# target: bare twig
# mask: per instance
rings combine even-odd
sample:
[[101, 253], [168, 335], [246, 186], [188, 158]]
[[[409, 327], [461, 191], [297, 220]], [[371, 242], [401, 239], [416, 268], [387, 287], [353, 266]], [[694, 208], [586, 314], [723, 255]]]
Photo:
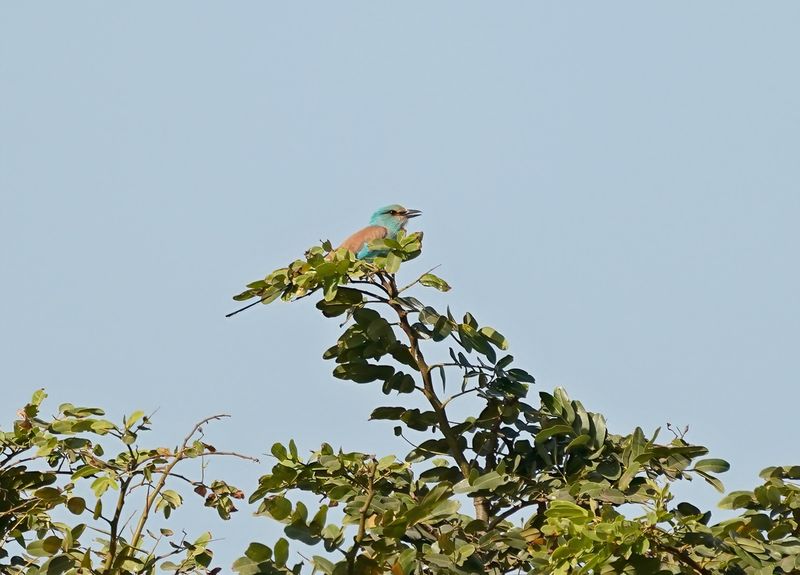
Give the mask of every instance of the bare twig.
[[443, 408], [447, 406], [450, 402], [460, 397], [480, 390], [477, 386], [473, 388], [470, 388], [463, 391], [455, 394], [445, 399], [442, 403]]
[[219, 414], [205, 418], [196, 424], [185, 438], [178, 451], [174, 454], [171, 462], [164, 468], [158, 481], [151, 491], [147, 495], [144, 508], [141, 514], [132, 536], [130, 546], [137, 547], [151, 510], [157, 497], [163, 488], [174, 467], [185, 458], [185, 452], [191, 440], [204, 424], [214, 420], [219, 420], [230, 416], [226, 414]]

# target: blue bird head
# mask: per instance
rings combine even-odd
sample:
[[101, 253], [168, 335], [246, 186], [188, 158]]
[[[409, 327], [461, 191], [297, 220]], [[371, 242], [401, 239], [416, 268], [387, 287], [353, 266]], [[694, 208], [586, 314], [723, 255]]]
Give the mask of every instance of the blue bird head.
[[397, 234], [399, 230], [404, 229], [409, 219], [419, 216], [422, 212], [418, 210], [407, 209], [397, 204], [393, 204], [379, 209], [371, 216], [370, 224], [384, 227], [389, 231], [389, 235], [393, 236]]

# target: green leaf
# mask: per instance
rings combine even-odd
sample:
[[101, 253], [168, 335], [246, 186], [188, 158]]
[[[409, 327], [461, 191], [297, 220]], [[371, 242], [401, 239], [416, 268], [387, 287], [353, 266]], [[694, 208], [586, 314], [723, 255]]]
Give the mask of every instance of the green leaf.
[[574, 435], [574, 431], [571, 426], [559, 424], [542, 430], [535, 435], [535, 443], [539, 444], [543, 443], [554, 436], [561, 435]]
[[431, 331], [432, 331], [432, 339], [437, 342], [446, 339], [451, 334], [453, 327], [452, 323], [446, 316], [439, 316]]
[[60, 555], [49, 560], [46, 565], [46, 571], [42, 571], [47, 575], [62, 575], [73, 568], [74, 562], [71, 558], [65, 555]]
[[274, 443], [271, 448], [272, 455], [276, 457], [279, 461], [283, 461], [287, 459], [288, 453], [285, 447], [280, 443]]
[[386, 256], [385, 266], [385, 270], [389, 273], [396, 273], [399, 269], [402, 262], [401, 258], [393, 252], [389, 252]]
[[330, 302], [335, 299], [338, 289], [339, 285], [338, 278], [334, 277], [328, 277], [323, 282], [323, 296], [325, 301]]
[[415, 383], [414, 379], [411, 375], [400, 372], [396, 372], [395, 374], [384, 382], [382, 390], [384, 394], [389, 394], [393, 389], [399, 393], [412, 393], [415, 388]]
[[719, 502], [718, 507], [722, 509], [734, 509], [745, 508], [756, 503], [756, 500], [752, 492], [748, 491], [733, 491], [728, 494]]
[[414, 358], [408, 346], [402, 344], [398, 342], [391, 346], [389, 350], [390, 353], [395, 360], [415, 370], [419, 371], [419, 367], [417, 362]]
[[424, 286], [429, 287], [433, 287], [440, 291], [445, 292], [449, 291], [451, 288], [447, 282], [441, 278], [431, 273], [426, 273], [419, 278], [419, 282]]
[[116, 482], [112, 479], [107, 476], [101, 476], [94, 480], [95, 481], [91, 484], [91, 488], [97, 497], [100, 498], [110, 487], [118, 491], [119, 488]]
[[135, 425], [137, 421], [145, 416], [145, 411], [137, 410], [132, 413], [127, 419], [125, 427], [127, 429], [129, 429]]
[[72, 481], [76, 480], [80, 478], [87, 477], [98, 473], [101, 471], [99, 468], [89, 465], [84, 465], [79, 468], [72, 476]]
[[[598, 473], [607, 479], [612, 481], [620, 478], [623, 472], [620, 462], [614, 457], [610, 457], [605, 459], [598, 464], [596, 469]], [[638, 471], [638, 463], [636, 469], [630, 467], [629, 470]], [[627, 484], [623, 486], [623, 488], [627, 487]]]
[[235, 301], [239, 301], [239, 302], [248, 300], [256, 297], [257, 293], [253, 290], [248, 289], [231, 297]]
[[373, 410], [369, 420], [398, 420], [406, 410], [404, 407], [379, 407]]
[[271, 560], [272, 555], [272, 550], [266, 545], [256, 542], [251, 542], [245, 552], [245, 556], [254, 561], [259, 562]]
[[565, 449], [566, 453], [570, 453], [575, 450], [585, 446], [591, 443], [591, 438], [588, 434], [584, 434], [577, 437], [570, 442]]
[[[35, 540], [28, 544], [26, 548], [27, 553], [35, 557], [47, 557], [52, 555], [56, 551], [49, 551], [44, 548], [44, 540]], [[56, 547], [57, 552], [58, 547]]]
[[699, 475], [708, 483], [721, 493], [724, 493], [724, 486], [722, 482], [717, 478], [702, 471], [695, 469], [695, 472]]
[[279, 567], [285, 565], [288, 558], [289, 547], [287, 539], [281, 538], [275, 543], [274, 550], [275, 562]]
[[518, 381], [531, 384], [535, 383], [535, 378], [525, 371], [521, 369], [517, 368], [514, 368], [507, 370], [506, 375], [511, 378]]
[[63, 540], [56, 536], [49, 536], [42, 541], [42, 547], [44, 551], [51, 555], [57, 553], [61, 547]]
[[36, 406], [40, 406], [44, 399], [48, 396], [44, 389], [38, 389], [33, 393], [31, 401], [31, 405]]
[[507, 355], [496, 362], [495, 366], [495, 370], [503, 370], [509, 365], [513, 362], [514, 358], [512, 355]]
[[312, 556], [312, 561], [315, 568], [321, 571], [327, 575], [332, 575], [335, 567], [334, 563], [324, 557], [317, 555]]
[[394, 368], [391, 366], [370, 364], [366, 363], [348, 363], [342, 364], [336, 367], [333, 372], [334, 377], [346, 380], [351, 380], [357, 383], [368, 383], [377, 380], [385, 381], [394, 375]]
[[571, 502], [563, 500], [555, 500], [550, 503], [545, 513], [546, 517], [573, 519], [588, 519], [589, 515], [589, 511]]
[[270, 516], [279, 521], [281, 521], [289, 516], [292, 511], [292, 504], [290, 500], [282, 496], [277, 496], [265, 502], [266, 509]]
[[70, 512], [76, 515], [82, 514], [86, 507], [86, 503], [84, 499], [80, 497], [71, 497], [67, 502], [67, 507]]
[[730, 465], [726, 460], [710, 458], [701, 460], [694, 463], [694, 469], [708, 473], [724, 473], [730, 469]]
[[589, 416], [591, 421], [590, 426], [590, 433], [594, 440], [596, 446], [599, 446], [603, 445], [606, 439], [607, 433], [605, 418], [601, 414], [591, 413]]
[[61, 498], [61, 492], [59, 489], [51, 487], [42, 487], [44, 488], [37, 489], [34, 493], [34, 497], [47, 501], [55, 501]]
[[478, 331], [485, 337], [493, 344], [498, 348], [505, 351], [508, 347], [508, 342], [506, 338], [501, 334], [494, 329], [490, 327], [483, 327]]
[[492, 491], [505, 483], [509, 480], [495, 471], [491, 471], [483, 475], [477, 477], [473, 480], [469, 481], [465, 479], [454, 486], [455, 493], [471, 493], [484, 490], [488, 491]]
[[[334, 317], [339, 316], [351, 309], [352, 305], [338, 303], [334, 300], [333, 302], [329, 302], [323, 299], [318, 302], [315, 307], [320, 310], [325, 317]], [[341, 291], [341, 286], [338, 291]]]
[[680, 502], [676, 507], [679, 514], [685, 517], [702, 515], [702, 511], [695, 506], [687, 502]]

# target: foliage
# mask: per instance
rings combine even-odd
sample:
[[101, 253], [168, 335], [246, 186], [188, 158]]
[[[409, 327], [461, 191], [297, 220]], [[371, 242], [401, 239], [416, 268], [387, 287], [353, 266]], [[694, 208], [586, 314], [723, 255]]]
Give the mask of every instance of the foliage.
[[[624, 436], [608, 432], [603, 415], [587, 410], [562, 389], [539, 393], [538, 403], [526, 399], [534, 377], [513, 364], [504, 336], [467, 313], [459, 320], [448, 310], [443, 313], [406, 294], [416, 284], [446, 292], [451, 286], [429, 271], [409, 286], [398, 287], [395, 274], [401, 263], [420, 254], [422, 236], [414, 234], [371, 244], [387, 255], [367, 263], [346, 252], [330, 253], [330, 245], [310, 249], [304, 258], [251, 284], [236, 300], [290, 301], [323, 292], [317, 307], [326, 317], [345, 316], [347, 328], [323, 357], [334, 362], [333, 376], [361, 384], [374, 384], [395, 400], [372, 411], [371, 419], [396, 421], [395, 433], [414, 445], [404, 460], [335, 450], [327, 444], [307, 458], [300, 457], [294, 444], [272, 446], [277, 462], [249, 499], [260, 504], [258, 513], [284, 523], [286, 537], [322, 549], [308, 560], [315, 570], [328, 574], [561, 573], [788, 573], [800, 570], [800, 500], [797, 483], [800, 467], [765, 470], [765, 485], [751, 492], [734, 492], [723, 499], [723, 506], [747, 509], [741, 516], [712, 525], [711, 515], [686, 502], [676, 502], [669, 488], [674, 481], [700, 478], [723, 492], [717, 474], [728, 470], [726, 461], [706, 458], [707, 448], [689, 443], [680, 435], [660, 443], [658, 430], [649, 437], [639, 428]], [[299, 573], [304, 563], [288, 566], [288, 541], [282, 538], [272, 547], [254, 542], [233, 568], [241, 574]], [[451, 402], [470, 397], [471, 416], [453, 419]], [[310, 510], [297, 496], [304, 492], [314, 494], [321, 504]], [[428, 407], [424, 411], [411, 405], [408, 395], [421, 395]], [[328, 522], [329, 510], [337, 508], [341, 518]], [[461, 508], [469, 501], [472, 512]]]
[[[534, 378], [515, 364], [504, 335], [467, 313], [458, 320], [448, 308], [444, 313], [408, 294], [418, 286], [448, 292], [450, 285], [431, 271], [400, 288], [395, 275], [402, 263], [421, 254], [421, 233], [372, 243], [383, 255], [369, 262], [326, 244], [310, 249], [303, 258], [248, 285], [235, 299], [267, 303], [322, 295], [316, 305], [325, 317], [344, 318], [342, 335], [324, 354], [338, 379], [375, 386], [388, 398], [372, 411], [371, 420], [391, 422], [397, 435], [413, 446], [404, 458], [338, 450], [326, 443], [310, 455], [301, 455], [293, 440], [271, 446], [275, 463], [248, 498], [258, 514], [284, 525], [284, 536], [270, 545], [254, 540], [232, 567], [239, 575], [296, 574], [310, 570], [331, 575], [367, 574], [416, 575], [616, 573], [759, 574], [800, 573], [800, 466], [767, 468], [755, 490], [729, 492], [719, 505], [739, 514], [720, 522], [690, 503], [676, 501], [670, 488], [675, 481], [701, 479], [723, 493], [718, 475], [730, 467], [678, 433], [664, 441], [638, 428], [623, 436], [608, 431], [603, 415], [590, 411], [560, 388], [528, 398]], [[20, 412], [11, 430], [0, 433], [0, 574], [150, 574], [159, 571], [216, 574], [208, 531], [190, 540], [161, 525], [175, 520], [172, 511], [183, 503], [182, 484], [227, 520], [245, 493], [223, 481], [205, 479], [205, 457], [241, 455], [218, 451], [204, 440], [202, 428], [220, 415], [201, 420], [177, 447], [140, 448], [140, 435], [149, 429], [151, 418], [137, 411], [116, 424], [102, 418], [102, 410], [63, 404], [51, 420], [39, 415], [45, 394], [39, 390]], [[200, 460], [199, 478], [190, 478], [183, 469], [189, 460]]]
[[[152, 574], [157, 567], [177, 573], [217, 573], [221, 568], [212, 568], [211, 533], [205, 532], [191, 540], [166, 528], [153, 532], [149, 528], [158, 512], [168, 519], [173, 510], [182, 505], [183, 497], [171, 484], [188, 482], [208, 506], [226, 520], [235, 509], [233, 500], [245, 497], [239, 489], [221, 481], [207, 481], [202, 477], [192, 480], [177, 472], [179, 465], [189, 460], [225, 455], [243, 457], [237, 454], [220, 452], [204, 441], [202, 426], [225, 415], [209, 417], [197, 424], [178, 447], [141, 448], [137, 444], [141, 433], [149, 430], [150, 418], [141, 411], [134, 412], [119, 425], [102, 418], [103, 410], [62, 404], [56, 416], [49, 420], [39, 416], [46, 394], [40, 389], [25, 407], [21, 409], [11, 431], [0, 431], [0, 574], [54, 575], [82, 573]], [[105, 454], [112, 446], [119, 450], [112, 458]]]

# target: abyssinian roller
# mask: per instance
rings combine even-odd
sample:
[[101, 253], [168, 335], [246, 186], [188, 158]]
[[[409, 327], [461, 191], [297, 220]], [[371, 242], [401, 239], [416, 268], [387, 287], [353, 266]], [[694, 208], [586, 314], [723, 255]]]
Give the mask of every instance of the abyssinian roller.
[[422, 212], [418, 210], [407, 209], [400, 205], [394, 204], [379, 209], [372, 216], [368, 226], [354, 233], [342, 242], [339, 248], [345, 248], [356, 255], [356, 259], [369, 260], [383, 253], [369, 249], [369, 243], [375, 240], [384, 238], [395, 239], [401, 229], [402, 231], [410, 219], [419, 216]]

